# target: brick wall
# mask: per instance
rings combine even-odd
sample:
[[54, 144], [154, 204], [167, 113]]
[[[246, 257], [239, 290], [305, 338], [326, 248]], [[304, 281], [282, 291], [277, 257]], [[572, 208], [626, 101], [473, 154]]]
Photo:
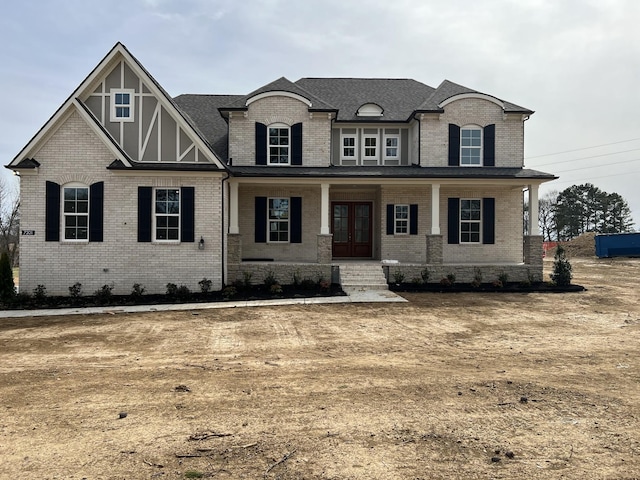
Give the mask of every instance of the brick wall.
[[[68, 295], [68, 287], [77, 282], [82, 283], [84, 294], [91, 294], [104, 284], [114, 284], [113, 294], [129, 294], [134, 283], [142, 283], [148, 293], [165, 293], [167, 283], [183, 284], [194, 290], [199, 290], [198, 281], [205, 277], [212, 280], [214, 289], [222, 288], [222, 249], [221, 200], [221, 176], [195, 174], [186, 177], [145, 174], [138, 176], [120, 176], [105, 168], [113, 161], [113, 155], [103, 144], [77, 113], [72, 113], [58, 128], [33, 157], [41, 163], [38, 175], [21, 177], [22, 216], [20, 228], [36, 230], [36, 235], [21, 237], [21, 258], [20, 281], [21, 291], [29, 293], [39, 284], [44, 285], [50, 295]], [[87, 185], [104, 180], [104, 241], [84, 243], [45, 242], [45, 184], [47, 180], [63, 185], [70, 182], [80, 182]], [[195, 242], [176, 244], [137, 243], [137, 186], [195, 187]], [[198, 250], [198, 242], [201, 236], [205, 239], [205, 250]]]

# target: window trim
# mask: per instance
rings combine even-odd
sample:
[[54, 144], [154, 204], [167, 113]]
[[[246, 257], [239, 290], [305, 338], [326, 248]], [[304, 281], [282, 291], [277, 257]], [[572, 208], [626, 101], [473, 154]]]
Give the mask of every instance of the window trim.
[[[177, 187], [154, 187], [152, 195], [152, 207], [151, 216], [152, 240], [154, 243], [173, 244], [181, 243], [182, 231], [181, 232], [182, 217], [181, 219], [183, 205], [182, 202], [183, 201], [181, 188]], [[167, 191], [172, 190], [177, 191], [178, 195], [178, 213], [156, 213], [157, 191], [165, 190]], [[178, 217], [177, 235], [177, 239], [159, 239], [157, 235], [157, 222], [158, 216], [167, 217]]]
[[[62, 232], [62, 242], [69, 243], [89, 243], [90, 237], [90, 209], [91, 207], [90, 202], [91, 194], [89, 186], [79, 182], [71, 182], [61, 186], [60, 217], [61, 222], [60, 224], [60, 228]], [[85, 189], [87, 192], [87, 209], [86, 213], [70, 212], [65, 212], [65, 189]], [[66, 217], [86, 217], [86, 238], [79, 239], [77, 238], [66, 238]], [[78, 227], [76, 225], [76, 232]]]
[[[397, 160], [400, 164], [401, 158], [401, 142], [400, 133], [395, 134], [391, 134], [383, 133], [383, 146], [382, 144], [383, 151], [383, 161], [392, 160]], [[395, 147], [387, 147], [387, 139], [395, 139], [397, 143]], [[387, 148], [396, 148], [396, 156], [387, 156]]]
[[[460, 127], [460, 139], [459, 166], [464, 167], [483, 167], [484, 139], [484, 132], [482, 127], [477, 125], [470, 124]], [[463, 143], [463, 133], [466, 131], [480, 131], [480, 144], [477, 146], [474, 145], [470, 146], [465, 146]], [[463, 163], [463, 152], [465, 148], [477, 150], [478, 154], [478, 163]]]
[[[111, 122], [135, 122], [135, 90], [131, 89], [123, 89], [119, 88], [117, 89], [110, 89], [110, 102]], [[124, 104], [116, 105], [116, 94], [128, 94], [130, 100], [129, 104]], [[129, 115], [125, 117], [118, 117], [116, 114], [116, 109], [120, 106], [125, 106], [129, 108]]]
[[[357, 161], [358, 157], [357, 152], [358, 154], [358, 136], [357, 132], [352, 134], [346, 134], [341, 131], [344, 129], [341, 129], [340, 142], [340, 161], [347, 160], [353, 160]], [[345, 147], [344, 142], [347, 138], [353, 139], [354, 143], [353, 147], [349, 146], [350, 147]], [[349, 148], [353, 148], [353, 156], [346, 156], [344, 153], [345, 148]]]
[[[478, 245], [483, 244], [483, 200], [480, 198], [460, 198], [459, 209], [458, 216], [459, 214], [459, 243], [467, 245]], [[463, 212], [463, 205], [465, 201], [477, 201], [479, 205], [477, 210], [479, 213], [479, 217], [477, 220], [473, 219], [463, 219], [462, 210]], [[463, 224], [478, 224], [477, 236], [478, 234], [478, 241], [463, 241], [463, 234], [471, 235], [471, 234], [476, 232], [467, 231], [469, 232], [463, 232]]]
[[[266, 239], [266, 243], [281, 244], [286, 244], [291, 243], [291, 197], [267, 197], [266, 227], [267, 231]], [[270, 235], [272, 222], [283, 223], [285, 222], [281, 219], [275, 218], [271, 219], [270, 213], [272, 209], [271, 204], [273, 200], [287, 200], [287, 215], [286, 219], [287, 231], [287, 240], [272, 240]], [[278, 230], [276, 231], [279, 233], [282, 231]]]
[[[379, 160], [379, 146], [380, 132], [374, 134], [364, 133], [364, 130], [362, 133], [362, 144], [361, 146], [362, 162], [369, 160], [374, 160], [378, 162]], [[367, 146], [367, 139], [375, 139], [375, 156], [370, 156], [366, 155], [367, 148], [372, 148], [371, 146]]]
[[[267, 159], [267, 166], [287, 166], [292, 164], [292, 131], [291, 126], [283, 123], [274, 123], [267, 126], [266, 143], [267, 153], [266, 151]], [[272, 162], [271, 157], [270, 148], [271, 150], [270, 137], [271, 139], [270, 131], [272, 128], [277, 129], [286, 129], [288, 142], [286, 145], [287, 151], [287, 161], [283, 163], [284, 162]], [[278, 144], [277, 147], [280, 148], [286, 146]], [[278, 139], [280, 136], [278, 133]], [[282, 155], [278, 155], [278, 159], [279, 157]]]

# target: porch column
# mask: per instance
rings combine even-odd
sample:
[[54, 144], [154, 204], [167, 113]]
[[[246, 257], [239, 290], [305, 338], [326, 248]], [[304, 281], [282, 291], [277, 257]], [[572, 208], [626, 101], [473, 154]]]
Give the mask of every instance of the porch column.
[[529, 197], [529, 219], [528, 232], [530, 236], [536, 236], [540, 235], [538, 217], [539, 210], [538, 199], [538, 193], [539, 185], [528, 185]]
[[230, 179], [229, 184], [230, 189], [229, 194], [229, 234], [239, 234], [238, 213], [238, 183]]
[[431, 229], [430, 231], [431, 235], [440, 235], [440, 207], [439, 203], [440, 199], [440, 184], [431, 184]]
[[329, 189], [330, 185], [322, 183], [321, 186], [321, 210], [320, 214], [321, 218], [321, 222], [320, 235], [326, 235], [330, 234], [329, 221]]

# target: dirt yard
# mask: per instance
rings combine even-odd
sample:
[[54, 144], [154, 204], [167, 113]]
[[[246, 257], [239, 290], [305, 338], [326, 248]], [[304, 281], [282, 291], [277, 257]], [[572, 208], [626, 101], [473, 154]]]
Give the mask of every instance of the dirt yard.
[[0, 320], [0, 479], [172, 479], [195, 478], [238, 479], [434, 479], [445, 478], [612, 479], [640, 478], [640, 303], [638, 299], [640, 259], [572, 259], [576, 282], [588, 288], [587, 292], [564, 294], [411, 294], [406, 304], [326, 305]]

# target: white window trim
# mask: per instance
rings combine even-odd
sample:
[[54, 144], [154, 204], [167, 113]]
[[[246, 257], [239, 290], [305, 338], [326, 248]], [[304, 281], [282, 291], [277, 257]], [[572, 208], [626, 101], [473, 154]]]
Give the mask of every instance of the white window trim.
[[[282, 123], [275, 123], [267, 126], [267, 166], [282, 166], [291, 165], [292, 146], [291, 129], [289, 125]], [[288, 142], [287, 146], [288, 150], [287, 161], [288, 162], [284, 163], [271, 162], [270, 147], [270, 136], [269, 131], [271, 128], [284, 129], [286, 128], [288, 131]]]
[[[291, 197], [267, 197], [267, 210], [266, 214], [267, 218], [267, 243], [280, 244], [286, 244], [290, 243], [291, 235]], [[286, 220], [287, 222], [287, 240], [271, 240], [270, 235], [271, 231], [270, 227], [272, 220], [270, 217], [270, 205], [272, 200], [285, 200], [285, 198], [288, 202], [288, 215]], [[279, 220], [273, 219], [274, 222], [281, 222], [284, 220]]]
[[[340, 140], [340, 160], [357, 160], [358, 154], [358, 136], [357, 132], [352, 134], [347, 134], [341, 133]], [[344, 145], [344, 139], [349, 138], [354, 139], [354, 147], [345, 147], [348, 148], [353, 148], [354, 152], [354, 156], [348, 156], [344, 155], [345, 146]]]
[[[466, 125], [460, 128], [460, 147], [459, 166], [462, 167], [470, 167], [470, 168], [483, 166], [484, 134], [483, 128], [477, 125]], [[465, 130], [475, 130], [480, 131], [480, 147], [463, 147], [462, 142], [462, 132]], [[463, 148], [479, 148], [479, 163], [475, 164], [462, 164], [462, 152]]]
[[[135, 122], [135, 90], [131, 89], [110, 89], [110, 99], [111, 110], [110, 122]], [[129, 94], [130, 96], [130, 104], [128, 105], [130, 109], [128, 117], [116, 117], [116, 109], [117, 105], [115, 104], [116, 94], [120, 93]]]
[[[410, 235], [410, 227], [411, 221], [410, 214], [410, 208], [409, 204], [394, 204], [394, 235]], [[398, 212], [398, 207], [406, 207], [407, 215], [407, 219], [398, 218], [397, 214]], [[398, 232], [398, 221], [406, 222], [406, 232]]]
[[[386, 132], [383, 136], [383, 142], [382, 146], [383, 150], [383, 160], [398, 160], [400, 163], [401, 155], [401, 141], [400, 134], [386, 134]], [[387, 156], [387, 148], [386, 141], [390, 138], [395, 138], [397, 141], [397, 147], [389, 147], [392, 148], [396, 148], [397, 154], [394, 156]]]
[[[380, 143], [380, 134], [379, 132], [376, 134], [368, 134], [362, 133], [362, 147], [361, 145], [362, 160], [374, 160], [379, 161]], [[366, 149], [371, 147], [366, 145], [366, 140], [369, 138], [374, 138], [376, 141], [376, 145], [375, 150], [376, 152], [374, 156], [366, 156]]]
[[[66, 243], [89, 243], [90, 213], [90, 186], [80, 183], [74, 182], [72, 183], [66, 184], [61, 187], [61, 192], [62, 196], [60, 204], [61, 216], [61, 223], [62, 241]], [[65, 199], [64, 192], [68, 188], [72, 188], [76, 189], [83, 188], [87, 190], [87, 214], [66, 212], [64, 210]], [[76, 217], [81, 216], [86, 216], [87, 220], [87, 239], [71, 239], [66, 238], [66, 216], [72, 216]]]
[[[477, 245], [482, 244], [482, 221], [483, 209], [482, 200], [479, 198], [460, 198], [459, 219], [459, 240], [460, 244], [471, 245]], [[462, 206], [464, 201], [479, 201], [480, 205], [480, 218], [477, 220], [462, 220]], [[478, 241], [463, 241], [462, 238], [463, 233], [462, 230], [462, 223], [476, 223], [479, 225], [478, 234]]]
[[[152, 229], [153, 241], [154, 243], [169, 244], [177, 244], [181, 242], [181, 221], [182, 199], [182, 193], [180, 188], [170, 187], [157, 187], [153, 189], [152, 204]], [[160, 214], [156, 213], [156, 192], [159, 190], [177, 190], [179, 193], [179, 209], [178, 214]], [[178, 239], [157, 239], [157, 216], [172, 217], [178, 217]]]

